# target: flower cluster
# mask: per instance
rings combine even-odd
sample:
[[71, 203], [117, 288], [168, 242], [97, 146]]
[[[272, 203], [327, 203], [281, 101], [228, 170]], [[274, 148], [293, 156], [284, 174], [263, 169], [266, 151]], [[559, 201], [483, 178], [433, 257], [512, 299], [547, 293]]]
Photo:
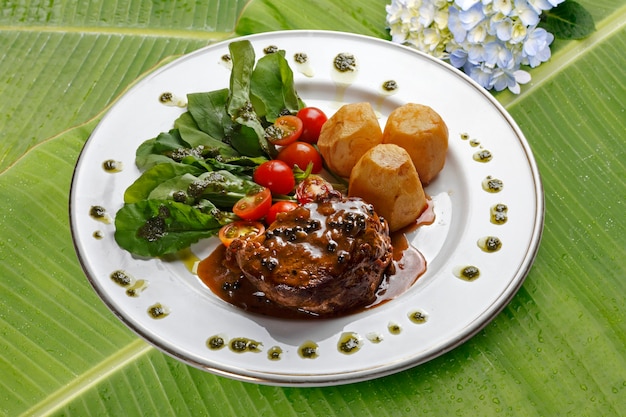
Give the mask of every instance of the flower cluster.
[[530, 81], [530, 73], [521, 69], [522, 65], [535, 67], [548, 60], [551, 55], [549, 46], [554, 39], [553, 35], [538, 26], [541, 14], [563, 2], [565, 0], [393, 0], [386, 8], [388, 25], [393, 42], [408, 45], [434, 56], [448, 61], [454, 66], [461, 69], [482, 86], [487, 89], [503, 90], [507, 88], [518, 95], [521, 85]]

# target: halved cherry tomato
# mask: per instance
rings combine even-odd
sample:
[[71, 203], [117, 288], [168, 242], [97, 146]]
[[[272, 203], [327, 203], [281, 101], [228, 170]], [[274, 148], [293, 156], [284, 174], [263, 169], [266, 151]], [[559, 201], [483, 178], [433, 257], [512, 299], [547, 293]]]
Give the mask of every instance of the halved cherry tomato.
[[284, 146], [294, 142], [300, 137], [303, 129], [303, 123], [301, 119], [292, 115], [284, 115], [277, 118], [273, 125], [269, 126], [265, 131], [265, 137], [274, 145]]
[[332, 185], [321, 177], [316, 175], [311, 175], [301, 182], [300, 182], [296, 188], [295, 195], [300, 204], [304, 204], [320, 199], [328, 198], [332, 195], [339, 195], [339, 191], [336, 191]]
[[265, 187], [261, 187], [261, 190], [253, 194], [248, 195], [240, 199], [233, 207], [233, 213], [245, 220], [259, 220], [267, 214], [272, 203], [272, 198], [270, 190]]
[[297, 166], [302, 170], [306, 170], [309, 163], [313, 163], [312, 173], [317, 173], [321, 171], [323, 167], [322, 157], [314, 146], [305, 142], [298, 141], [287, 146], [280, 150], [276, 158], [287, 163], [290, 167]]
[[292, 169], [285, 162], [278, 160], [270, 160], [262, 164], [254, 170], [253, 178], [256, 183], [262, 186], [269, 188], [272, 194], [287, 194], [291, 192], [295, 186], [295, 180]]
[[222, 227], [218, 232], [218, 236], [221, 242], [227, 247], [231, 244], [234, 239], [241, 237], [248, 236], [252, 237], [261, 235], [265, 232], [265, 228], [262, 223], [254, 221], [236, 221]]
[[285, 200], [286, 201], [280, 201], [272, 205], [265, 218], [266, 224], [270, 225], [276, 220], [276, 216], [280, 213], [287, 212], [299, 207], [299, 204], [293, 201], [289, 201]]
[[315, 107], [306, 107], [299, 110], [296, 116], [303, 121], [303, 129], [299, 140], [313, 144], [317, 143], [323, 124], [327, 121], [327, 117], [323, 111]]

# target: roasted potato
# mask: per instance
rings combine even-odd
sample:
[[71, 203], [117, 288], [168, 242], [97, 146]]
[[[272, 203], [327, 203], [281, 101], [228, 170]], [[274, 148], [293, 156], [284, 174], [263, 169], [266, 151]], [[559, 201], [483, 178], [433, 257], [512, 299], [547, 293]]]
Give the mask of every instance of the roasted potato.
[[364, 153], [376, 145], [382, 143], [382, 129], [372, 107], [369, 102], [345, 104], [332, 116], [326, 121], [321, 130], [317, 145], [320, 152], [330, 170], [341, 177], [348, 178], [354, 166]]
[[372, 204], [379, 215], [386, 219], [391, 231], [398, 230], [414, 222], [426, 208], [428, 204], [419, 176], [408, 152], [399, 146], [392, 144], [379, 144], [368, 151], [362, 156], [352, 170], [349, 181], [349, 196], [359, 197]]
[[382, 142], [395, 144], [407, 150], [418, 172], [421, 182], [425, 185], [431, 182], [444, 166], [448, 144], [448, 129], [445, 123], [438, 113], [428, 106], [412, 103], [408, 103], [397, 108], [390, 113], [384, 129]]

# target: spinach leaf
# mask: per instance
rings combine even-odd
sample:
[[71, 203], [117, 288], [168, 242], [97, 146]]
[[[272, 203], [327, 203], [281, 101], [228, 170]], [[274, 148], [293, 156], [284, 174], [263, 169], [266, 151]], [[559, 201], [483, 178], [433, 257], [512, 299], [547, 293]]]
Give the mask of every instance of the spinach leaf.
[[193, 165], [183, 164], [174, 162], [168, 158], [168, 162], [155, 165], [143, 172], [141, 176], [130, 185], [126, 190], [124, 196], [124, 202], [128, 204], [137, 202], [143, 200], [148, 199], [153, 190], [162, 183], [174, 178], [180, 177], [185, 174], [191, 174], [195, 176], [202, 174], [203, 170]]
[[269, 160], [264, 157], [254, 157], [238, 156], [240, 157], [226, 158], [219, 158], [221, 159], [214, 158], [206, 159], [205, 162], [215, 170], [226, 170], [234, 174], [240, 174], [252, 177], [255, 168]]
[[257, 64], [251, 76], [250, 91], [252, 98], [252, 102], [259, 117], [265, 117], [266, 121], [272, 123], [281, 115], [286, 113], [295, 114], [303, 105], [296, 92], [294, 84], [293, 73], [285, 57], [285, 51], [282, 50], [266, 55], [258, 60]]
[[261, 187], [252, 180], [252, 178], [234, 174], [224, 170], [203, 173], [192, 183], [187, 187], [187, 195], [195, 201], [202, 199], [209, 199], [216, 207], [230, 210], [237, 201], [249, 194], [254, 193], [259, 191]]
[[[185, 112], [175, 121], [174, 126], [178, 130], [182, 140], [190, 145], [190, 148], [197, 148], [201, 146], [204, 148], [203, 153], [215, 155], [221, 155], [231, 157], [240, 155], [231, 146], [220, 139], [213, 137], [201, 130], [199, 128], [190, 112]], [[223, 133], [220, 137], [224, 137]]]
[[255, 56], [254, 49], [248, 40], [229, 43], [229, 49], [233, 66], [230, 79], [230, 89], [227, 110], [233, 121], [238, 124], [239, 128], [234, 130], [231, 140], [233, 147], [246, 156], [253, 156], [272, 155], [276, 154], [276, 149], [265, 139], [265, 130], [252, 104], [250, 93], [251, 78], [255, 62]]
[[201, 239], [210, 237], [216, 234], [222, 225], [216, 216], [205, 213], [200, 210], [188, 205], [170, 200], [143, 200], [138, 202], [124, 205], [117, 213], [115, 219], [115, 239], [119, 246], [132, 253], [141, 256], [154, 257], [176, 252], [187, 247]]
[[191, 146], [183, 140], [179, 133], [178, 129], [172, 129], [167, 132], [162, 132], [155, 138], [144, 141], [137, 149], [136, 154], [135, 163], [140, 170], [145, 170], [157, 164], [165, 162], [170, 162], [175, 154], [185, 149], [191, 150]]
[[229, 94], [228, 88], [202, 93], [192, 93], [187, 95], [188, 103], [188, 110], [196, 123], [198, 128], [213, 138], [220, 140], [230, 136], [233, 129], [233, 122], [230, 115], [227, 110]]

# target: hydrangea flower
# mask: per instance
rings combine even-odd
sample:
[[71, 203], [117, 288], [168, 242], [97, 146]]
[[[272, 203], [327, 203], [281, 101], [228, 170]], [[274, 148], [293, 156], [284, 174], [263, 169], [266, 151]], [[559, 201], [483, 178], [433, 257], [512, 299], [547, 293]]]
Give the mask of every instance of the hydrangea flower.
[[507, 89], [516, 94], [520, 93], [520, 85], [530, 82], [530, 73], [521, 69], [521, 65], [535, 67], [548, 60], [551, 55], [550, 46], [554, 39], [553, 35], [538, 26], [541, 14], [563, 2], [565, 0], [392, 0], [391, 4], [386, 6], [387, 22], [393, 42], [407, 45], [438, 58], [446, 60], [455, 67], [461, 69], [484, 88], [499, 91]]

